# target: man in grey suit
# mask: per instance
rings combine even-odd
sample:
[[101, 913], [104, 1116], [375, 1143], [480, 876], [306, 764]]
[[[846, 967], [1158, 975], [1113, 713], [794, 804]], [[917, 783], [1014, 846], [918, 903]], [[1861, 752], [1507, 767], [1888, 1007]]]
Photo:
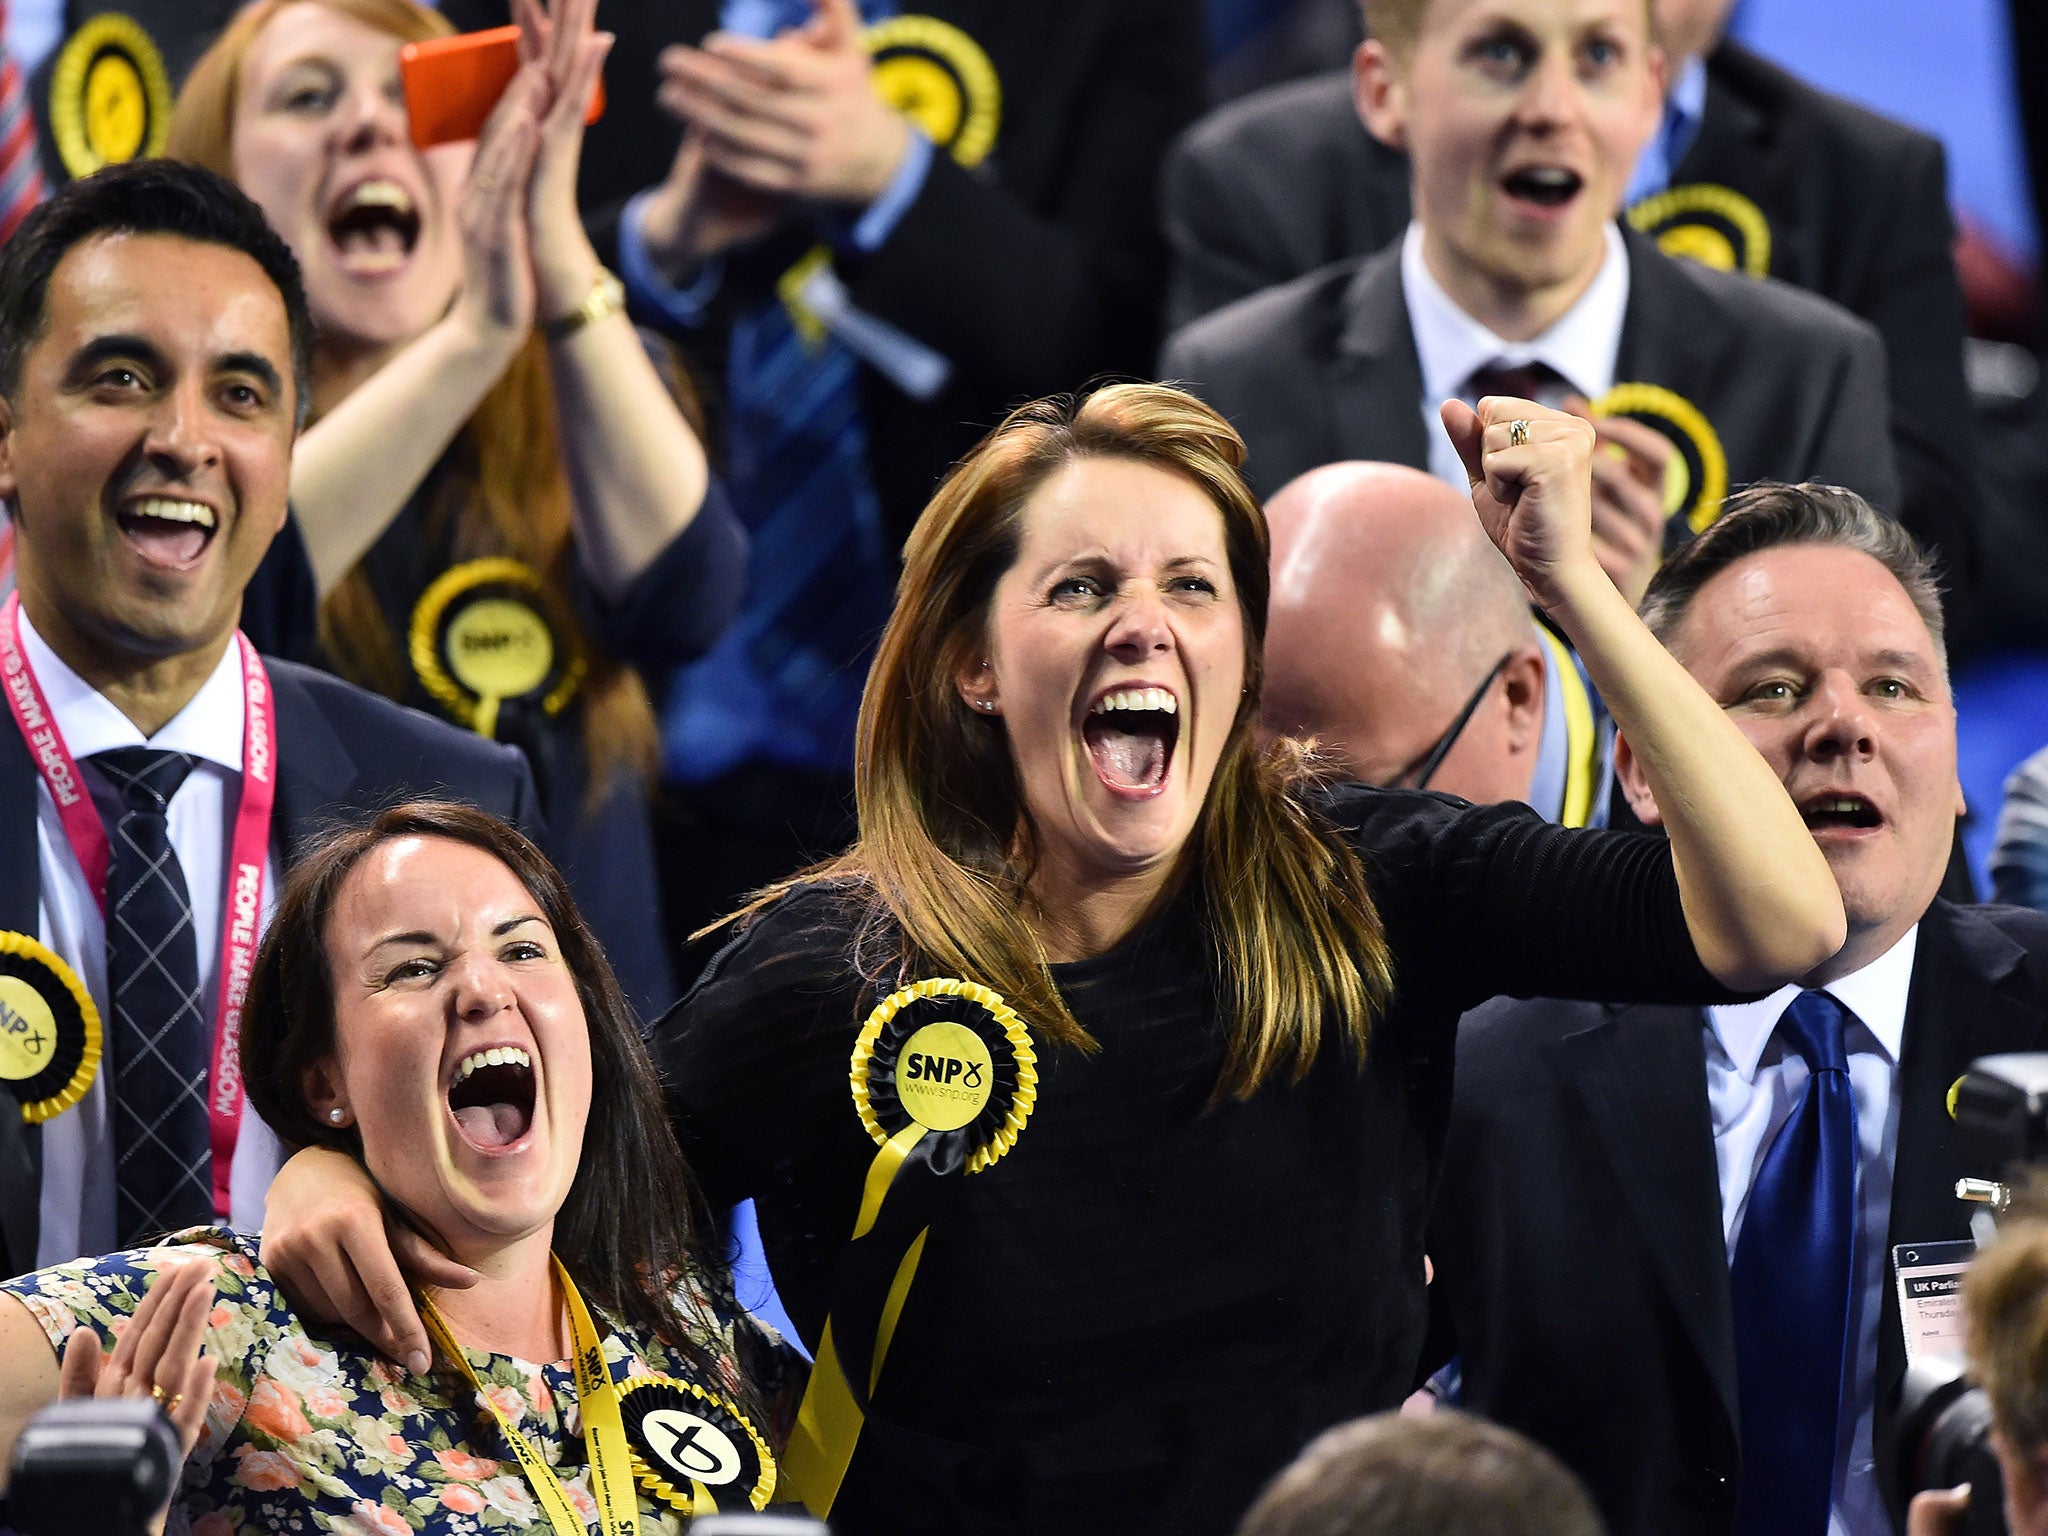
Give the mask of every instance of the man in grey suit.
[[[1819, 89], [1723, 36], [1732, 0], [1652, 0], [1670, 77], [1665, 109], [1625, 191], [1629, 220], [1668, 251], [1752, 276], [1769, 275], [1831, 300], [1875, 326], [1885, 342], [1893, 439], [1902, 483], [1899, 520], [1942, 555], [1952, 645], [1958, 618], [1971, 617], [1971, 577], [1982, 514], [1973, 418], [1963, 372], [1965, 306], [1950, 248], [1954, 237], [1944, 151], [1933, 137]], [[1405, 155], [1374, 138], [1361, 121], [1351, 69], [1262, 90], [1214, 111], [1181, 137], [1167, 161], [1163, 194], [1165, 229], [1174, 254], [1167, 322], [1174, 329], [1240, 298], [1342, 259], [1370, 254], [1397, 240], [1410, 219], [1409, 169]]]
[[1161, 366], [1221, 409], [1247, 438], [1251, 482], [1267, 493], [1307, 469], [1339, 459], [1390, 459], [1464, 483], [1434, 414], [1442, 397], [1529, 393], [1551, 405], [1587, 402], [1614, 453], [1596, 460], [1596, 533], [1604, 564], [1625, 592], [1638, 596], [1661, 554], [1711, 523], [1727, 488], [1757, 479], [1824, 480], [1851, 486], [1888, 511], [1897, 505], [1882, 344], [1872, 328], [1812, 295], [1679, 262], [1614, 222], [1629, 175], [1662, 110], [1662, 58], [1650, 40], [1646, 0], [1602, 0], [1588, 8], [1551, 0], [1371, 0], [1372, 38], [1360, 49], [1360, 107], [1376, 137], [1409, 157], [1415, 215], [1400, 240], [1379, 254], [1334, 264], [1226, 307], [1175, 334]]

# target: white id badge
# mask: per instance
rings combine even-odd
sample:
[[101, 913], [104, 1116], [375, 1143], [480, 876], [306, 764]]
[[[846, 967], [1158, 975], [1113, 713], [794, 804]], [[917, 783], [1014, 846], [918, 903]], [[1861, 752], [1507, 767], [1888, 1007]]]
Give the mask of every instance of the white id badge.
[[1961, 1296], [1963, 1274], [1978, 1249], [1970, 1239], [1922, 1244], [1898, 1244], [1893, 1249], [1907, 1365], [1948, 1360], [1959, 1362], [1965, 1357]]

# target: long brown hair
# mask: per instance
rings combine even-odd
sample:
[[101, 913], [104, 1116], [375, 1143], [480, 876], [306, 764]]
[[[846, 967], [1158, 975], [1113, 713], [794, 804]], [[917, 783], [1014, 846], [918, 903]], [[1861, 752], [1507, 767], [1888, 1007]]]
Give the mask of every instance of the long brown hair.
[[307, 1073], [335, 1051], [334, 977], [326, 942], [330, 916], [351, 873], [376, 849], [400, 837], [432, 837], [467, 844], [496, 858], [519, 879], [551, 927], [585, 1015], [591, 1050], [591, 1101], [576, 1175], [555, 1221], [553, 1246], [581, 1290], [611, 1314], [650, 1330], [701, 1368], [710, 1369], [691, 1333], [712, 1326], [706, 1317], [687, 1322], [678, 1303], [679, 1281], [708, 1262], [698, 1234], [706, 1229], [691, 1175], [668, 1125], [657, 1075], [614, 974], [554, 865], [521, 833], [484, 812], [460, 804], [420, 801], [389, 808], [366, 825], [335, 832], [291, 869], [255, 962], [242, 1029], [241, 1058], [249, 1103], [288, 1147], [326, 1146], [362, 1162], [359, 1133], [325, 1123], [307, 1104]]
[[[567, 600], [574, 558], [570, 494], [557, 447], [555, 405], [544, 338], [533, 335], [476, 409], [453, 446], [448, 471], [428, 512], [430, 539], [453, 523], [456, 548], [510, 554], [540, 573], [558, 598], [553, 619], [571, 628], [589, 664], [581, 690], [583, 744], [589, 768], [589, 805], [594, 805], [621, 765], [650, 778], [657, 764], [658, 740], [652, 707], [638, 674], [590, 642]], [[314, 2], [407, 43], [449, 35], [455, 30], [444, 17], [409, 0], [255, 0], [241, 9], [194, 66], [176, 103], [166, 153], [237, 180], [232, 147], [242, 68], [250, 47], [276, 14], [291, 4]], [[360, 562], [321, 601], [318, 640], [343, 677], [389, 697], [403, 700], [413, 684], [405, 646], [372, 589], [367, 570]]]
[[[1002, 722], [968, 710], [954, 682], [984, 650], [990, 596], [1019, 551], [1025, 503], [1066, 463], [1093, 456], [1149, 463], [1191, 481], [1218, 509], [1246, 627], [1245, 690], [1189, 849], [1207, 908], [1214, 973], [1230, 1019], [1218, 1093], [1246, 1097], [1278, 1073], [1299, 1079], [1317, 1057], [1327, 1022], [1361, 1053], [1393, 987], [1390, 955], [1355, 852], [1321, 825], [1296, 794], [1307, 774], [1296, 743], [1261, 748], [1255, 733], [1269, 584], [1266, 520], [1239, 472], [1244, 444], [1224, 419], [1188, 394], [1161, 384], [1122, 384], [1020, 407], [954, 469], [929, 503], [910, 538], [896, 603], [865, 688], [859, 722], [855, 786], [861, 838], [850, 852], [797, 878], [843, 880], [868, 903], [861, 944], [870, 953], [875, 942], [900, 970], [917, 960], [989, 985], [1008, 997], [1044, 1037], [1087, 1048], [1094, 1044], [1063, 1002], [1022, 908], [1034, 861], [1031, 821], [1019, 790]], [[786, 891], [794, 881], [770, 888], [749, 912]]]

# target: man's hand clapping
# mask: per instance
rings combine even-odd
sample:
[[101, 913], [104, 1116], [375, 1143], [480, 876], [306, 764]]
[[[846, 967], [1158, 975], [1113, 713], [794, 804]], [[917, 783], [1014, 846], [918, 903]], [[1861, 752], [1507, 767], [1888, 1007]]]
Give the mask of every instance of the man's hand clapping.
[[642, 233], [651, 255], [673, 273], [766, 233], [792, 199], [863, 207], [888, 187], [909, 144], [910, 123], [877, 95], [855, 0], [816, 0], [810, 21], [767, 41], [720, 32], [708, 37], [701, 48], [673, 46], [661, 54], [659, 104], [686, 125], [686, 136], [668, 177], [648, 204]]

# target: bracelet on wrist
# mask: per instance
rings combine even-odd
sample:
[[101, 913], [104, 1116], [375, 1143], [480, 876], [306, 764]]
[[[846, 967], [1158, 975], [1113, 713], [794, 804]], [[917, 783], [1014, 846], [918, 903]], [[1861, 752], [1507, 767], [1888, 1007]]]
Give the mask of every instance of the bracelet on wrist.
[[544, 335], [549, 341], [562, 340], [593, 323], [626, 309], [626, 290], [621, 280], [609, 270], [601, 266], [589, 292], [578, 306], [567, 313], [547, 320], [540, 326]]

